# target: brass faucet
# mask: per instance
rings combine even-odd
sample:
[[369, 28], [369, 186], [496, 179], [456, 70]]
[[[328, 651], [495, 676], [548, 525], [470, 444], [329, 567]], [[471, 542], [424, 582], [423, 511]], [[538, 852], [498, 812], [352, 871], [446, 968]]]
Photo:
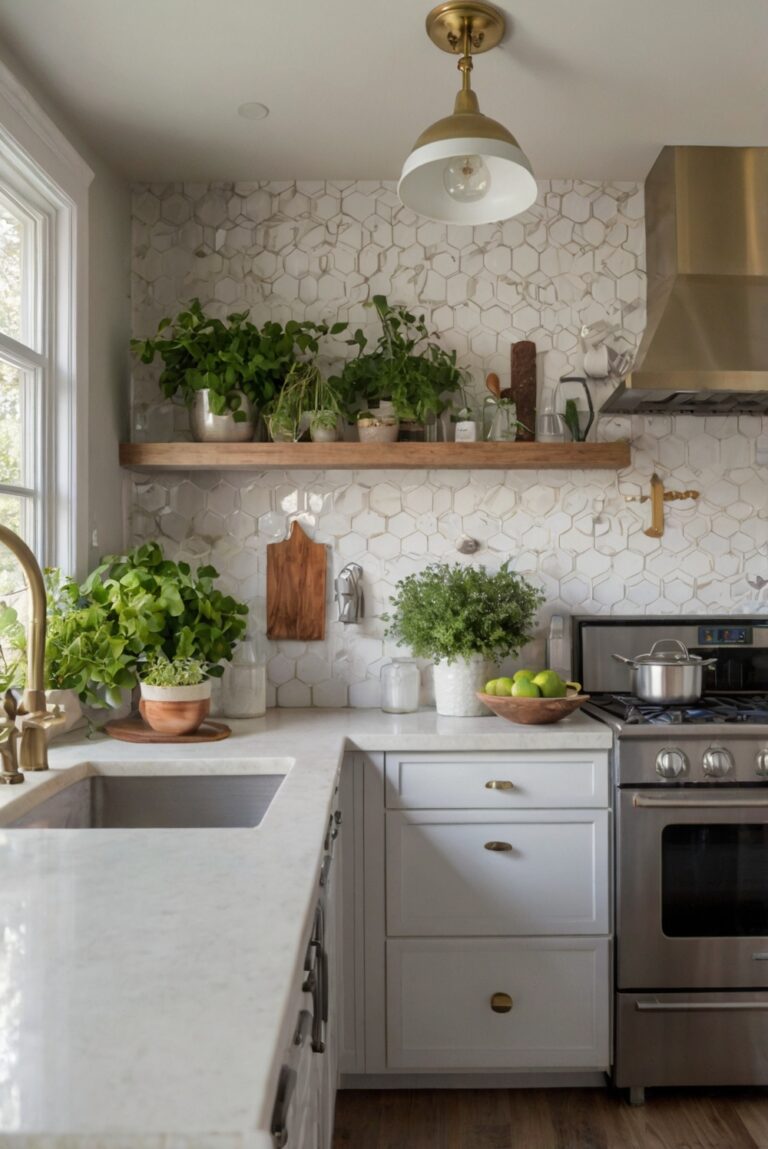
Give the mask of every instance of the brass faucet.
[[18, 769], [38, 771], [48, 770], [46, 729], [63, 721], [57, 710], [49, 714], [46, 707], [45, 680], [46, 595], [42, 572], [30, 548], [10, 529], [0, 525], [0, 541], [16, 556], [24, 573], [28, 598], [27, 651], [28, 659], [26, 688], [23, 693], [22, 706], [17, 708], [12, 694], [6, 694], [4, 705], [5, 717], [0, 720], [0, 784], [16, 784], [24, 780]]

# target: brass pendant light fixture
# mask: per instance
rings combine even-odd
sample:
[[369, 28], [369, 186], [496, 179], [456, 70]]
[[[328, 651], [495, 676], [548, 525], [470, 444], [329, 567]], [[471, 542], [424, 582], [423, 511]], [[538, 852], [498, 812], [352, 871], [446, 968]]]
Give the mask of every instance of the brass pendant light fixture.
[[480, 112], [477, 96], [471, 87], [472, 56], [497, 46], [505, 32], [504, 14], [491, 5], [477, 0], [448, 0], [432, 10], [426, 19], [427, 34], [439, 48], [454, 55], [459, 54], [458, 68], [462, 75], [462, 86], [456, 97], [453, 114], [434, 123], [420, 135], [404, 164], [397, 191], [403, 204], [423, 216], [446, 223], [476, 225], [506, 219], [525, 211], [536, 199], [537, 189], [529, 161], [515, 138], [504, 126]]

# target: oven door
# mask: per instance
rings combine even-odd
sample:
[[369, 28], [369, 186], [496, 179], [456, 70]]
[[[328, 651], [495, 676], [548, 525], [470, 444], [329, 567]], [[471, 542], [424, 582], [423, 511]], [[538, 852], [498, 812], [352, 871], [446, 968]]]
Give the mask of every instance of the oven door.
[[763, 788], [719, 787], [715, 788], [683, 788], [621, 789], [617, 826], [617, 983], [620, 990], [651, 989], [756, 989], [768, 987], [768, 792]]

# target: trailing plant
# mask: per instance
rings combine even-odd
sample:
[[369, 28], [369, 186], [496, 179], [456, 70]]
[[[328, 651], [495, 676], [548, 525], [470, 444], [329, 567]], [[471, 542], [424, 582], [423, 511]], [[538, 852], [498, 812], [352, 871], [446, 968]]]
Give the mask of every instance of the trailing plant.
[[246, 421], [240, 392], [260, 409], [270, 403], [280, 391], [285, 378], [298, 356], [318, 354], [320, 336], [345, 332], [346, 323], [328, 324], [291, 320], [284, 325], [271, 321], [259, 328], [248, 319], [249, 312], [232, 313], [223, 321], [206, 314], [196, 297], [174, 318], [162, 318], [153, 337], [131, 340], [131, 348], [144, 364], [151, 364], [158, 355], [164, 366], [158, 382], [166, 398], [180, 397], [187, 406], [192, 406], [197, 391], [209, 389], [212, 414], [220, 415], [231, 413], [236, 422]]
[[208, 678], [208, 666], [198, 658], [178, 658], [171, 660], [163, 655], [153, 658], [141, 671], [141, 681], [148, 685], [160, 687], [194, 686], [202, 683]]
[[126, 650], [136, 662], [163, 656], [170, 660], [195, 658], [206, 664], [209, 676], [220, 677], [224, 670], [218, 663], [231, 660], [236, 645], [245, 633], [248, 607], [215, 587], [218, 571], [208, 564], [193, 571], [187, 563], [166, 559], [158, 543], [148, 542], [123, 555], [108, 556], [86, 581], [83, 588], [93, 601], [104, 607], [126, 640]]
[[[127, 639], [121, 632], [116, 619], [103, 604], [97, 602], [72, 579], [62, 577], [58, 570], [51, 568], [45, 570], [47, 600], [47, 616], [45, 654], [45, 689], [75, 690], [83, 702], [95, 708], [119, 705], [121, 691], [136, 685], [135, 658], [127, 649]], [[9, 686], [26, 686], [27, 656], [26, 633], [15, 608], [4, 604], [0, 607], [0, 691], [4, 692]]]
[[323, 377], [316, 363], [310, 362], [296, 363], [290, 368], [283, 387], [266, 411], [267, 424], [273, 436], [298, 440], [305, 429], [302, 423], [303, 416], [308, 415], [312, 421], [324, 426], [335, 426], [343, 413], [345, 406], [341, 384], [338, 378], [331, 380]]
[[362, 329], [356, 330], [353, 337], [345, 342], [358, 348], [357, 356], [345, 364], [340, 377], [344, 389], [366, 407], [382, 399], [391, 400], [399, 419], [422, 422], [429, 416], [438, 414], [448, 406], [451, 392], [464, 391], [466, 372], [458, 367], [456, 352], [447, 350], [434, 341], [438, 335], [427, 328], [424, 314], [417, 315], [402, 305], [390, 305], [384, 295], [375, 295], [368, 306], [374, 307], [383, 329], [372, 350]]
[[415, 656], [450, 662], [479, 653], [492, 662], [515, 653], [533, 637], [532, 628], [537, 608], [543, 603], [545, 596], [522, 576], [510, 570], [506, 560], [497, 573], [491, 573], [486, 568], [434, 562], [419, 573], [408, 576], [397, 583], [391, 614], [383, 616], [388, 625], [386, 634], [395, 638], [399, 645], [409, 646]]

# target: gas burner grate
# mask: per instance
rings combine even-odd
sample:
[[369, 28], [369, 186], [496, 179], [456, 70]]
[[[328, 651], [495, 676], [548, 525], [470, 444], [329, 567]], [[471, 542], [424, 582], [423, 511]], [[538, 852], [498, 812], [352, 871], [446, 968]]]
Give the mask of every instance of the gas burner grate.
[[697, 704], [686, 706], [651, 704], [630, 695], [619, 694], [615, 695], [592, 695], [592, 702], [601, 709], [619, 718], [628, 725], [702, 725], [712, 723], [757, 724], [768, 724], [768, 696], [760, 694], [750, 695], [705, 695]]

